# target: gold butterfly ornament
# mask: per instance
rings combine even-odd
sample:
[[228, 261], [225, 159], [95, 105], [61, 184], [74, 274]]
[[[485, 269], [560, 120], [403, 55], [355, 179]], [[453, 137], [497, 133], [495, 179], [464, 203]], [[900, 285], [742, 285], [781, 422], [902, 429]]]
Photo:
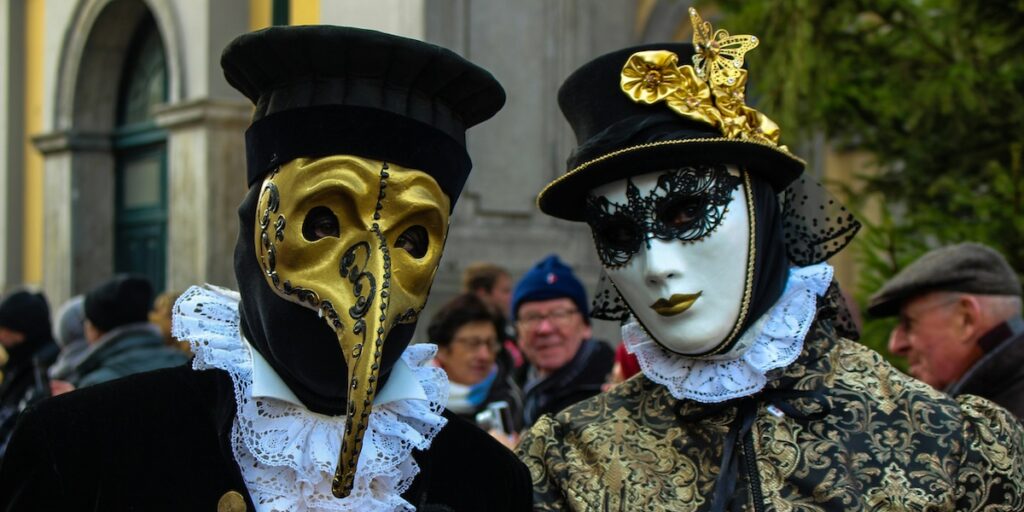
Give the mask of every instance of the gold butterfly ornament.
[[693, 65], [678, 66], [678, 56], [674, 52], [659, 50], [637, 52], [630, 56], [621, 72], [620, 87], [634, 102], [652, 104], [664, 101], [671, 110], [684, 117], [716, 127], [725, 137], [766, 143], [788, 152], [788, 148], [778, 145], [780, 130], [777, 124], [760, 112], [746, 105], [745, 98], [747, 71], [742, 68], [745, 54], [758, 46], [759, 40], [753, 35], [731, 35], [724, 29], [714, 30], [709, 22], [703, 20], [692, 6], [689, 10], [693, 31]]

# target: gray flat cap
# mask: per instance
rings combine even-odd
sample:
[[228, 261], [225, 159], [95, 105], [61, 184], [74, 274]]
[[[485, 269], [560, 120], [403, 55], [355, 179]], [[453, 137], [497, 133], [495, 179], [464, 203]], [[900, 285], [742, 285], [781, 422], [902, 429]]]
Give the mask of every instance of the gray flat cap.
[[946, 291], [988, 295], [1022, 295], [1022, 289], [1019, 277], [1001, 254], [988, 246], [976, 243], [963, 243], [939, 248], [926, 253], [896, 275], [871, 297], [867, 312], [874, 317], [895, 316], [905, 300], [934, 291]]

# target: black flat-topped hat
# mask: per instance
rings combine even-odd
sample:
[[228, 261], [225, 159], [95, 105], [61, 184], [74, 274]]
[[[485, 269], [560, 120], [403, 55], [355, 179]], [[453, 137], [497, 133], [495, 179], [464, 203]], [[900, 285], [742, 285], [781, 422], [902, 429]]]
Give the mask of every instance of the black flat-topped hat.
[[424, 42], [370, 30], [335, 26], [290, 26], [269, 28], [238, 37], [225, 49], [221, 61], [227, 81], [255, 104], [254, 120], [246, 133], [248, 185], [257, 184], [269, 171], [295, 158], [350, 154], [419, 169], [433, 176], [454, 206], [472, 166], [465, 145], [465, 130], [492, 117], [505, 103], [505, 92], [490, 73], [449, 50]]
[[[584, 200], [589, 190], [606, 183], [640, 174], [698, 164], [735, 164], [751, 171], [769, 182], [776, 191], [781, 191], [803, 171], [805, 162], [778, 144], [779, 128], [762, 114], [745, 105], [743, 97], [746, 83], [746, 70], [742, 68], [743, 54], [759, 44], [754, 36], [728, 36], [723, 40], [692, 11], [695, 28], [695, 46], [687, 43], [661, 43], [632, 47], [601, 56], [582, 66], [567, 79], [559, 90], [559, 106], [575, 133], [578, 146], [568, 160], [566, 173], [547, 186], [538, 197], [538, 205], [544, 213], [568, 220], [583, 221]], [[700, 65], [688, 65], [697, 52]]]

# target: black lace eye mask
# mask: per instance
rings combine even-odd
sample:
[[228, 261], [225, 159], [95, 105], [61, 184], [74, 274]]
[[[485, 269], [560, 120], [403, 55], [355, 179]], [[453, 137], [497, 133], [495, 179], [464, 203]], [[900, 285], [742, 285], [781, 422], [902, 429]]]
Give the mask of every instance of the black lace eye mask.
[[606, 267], [615, 268], [625, 265], [640, 249], [642, 244], [649, 244], [652, 239], [692, 242], [702, 239], [714, 231], [723, 219], [732, 195], [741, 183], [741, 177], [730, 174], [725, 165], [705, 165], [682, 168], [667, 172], [658, 177], [656, 186], [643, 196], [631, 180], [627, 180], [626, 204], [613, 203], [605, 197], [588, 196], [585, 205], [585, 218], [591, 228], [598, 254]]

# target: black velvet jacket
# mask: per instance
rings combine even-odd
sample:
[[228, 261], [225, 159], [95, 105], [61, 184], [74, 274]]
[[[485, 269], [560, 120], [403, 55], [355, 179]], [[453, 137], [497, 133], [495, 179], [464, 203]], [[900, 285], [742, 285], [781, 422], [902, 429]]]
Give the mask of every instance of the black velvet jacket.
[[[229, 374], [218, 370], [196, 371], [183, 366], [130, 376], [47, 400], [23, 413], [0, 471], [0, 511], [40, 510], [216, 510], [222, 496], [233, 490], [245, 498], [247, 510], [255, 510], [231, 450], [230, 433], [236, 408]], [[527, 470], [513, 454], [481, 430], [445, 411], [448, 422], [426, 452], [412, 452], [421, 469], [404, 498], [422, 511], [479, 510], [531, 510], [531, 484]]]

